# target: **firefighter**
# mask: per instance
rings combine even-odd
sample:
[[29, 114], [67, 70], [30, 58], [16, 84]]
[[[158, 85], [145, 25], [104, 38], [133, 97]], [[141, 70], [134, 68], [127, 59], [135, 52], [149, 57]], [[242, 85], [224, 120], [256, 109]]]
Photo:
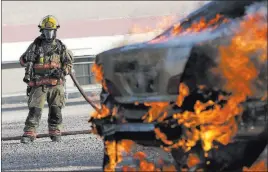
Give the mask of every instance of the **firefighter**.
[[43, 18], [38, 26], [40, 29], [41, 35], [36, 38], [30, 45], [26, 51], [20, 58], [20, 63], [25, 69], [25, 76], [23, 80], [27, 85], [27, 91], [29, 112], [25, 122], [24, 133], [21, 139], [21, 143], [28, 143], [34, 141], [36, 138], [36, 129], [38, 128], [45, 102], [46, 100], [49, 108], [48, 119], [48, 129], [49, 135], [52, 141], [61, 141], [61, 136], [62, 114], [62, 109], [65, 105], [64, 87], [66, 81], [65, 76], [71, 73], [73, 62], [73, 56], [71, 51], [67, 49], [65, 45], [60, 40], [56, 38], [57, 29], [60, 27], [57, 19], [53, 15], [48, 15]]

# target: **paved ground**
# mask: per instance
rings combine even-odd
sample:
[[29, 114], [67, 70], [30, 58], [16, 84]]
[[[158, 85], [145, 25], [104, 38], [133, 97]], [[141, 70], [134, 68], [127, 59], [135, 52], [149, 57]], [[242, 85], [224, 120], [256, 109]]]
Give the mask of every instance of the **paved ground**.
[[[24, 170], [28, 171], [33, 170], [33, 171], [38, 170], [48, 171], [53, 170], [80, 170], [90, 170], [95, 171], [100, 169], [103, 148], [102, 141], [95, 136], [89, 134], [87, 135], [65, 136], [62, 143], [52, 143], [49, 138], [38, 138], [36, 143], [30, 145], [20, 144], [19, 140], [13, 141], [2, 141], [2, 170]], [[89, 112], [92, 111], [91, 107], [87, 105], [78, 105], [76, 106], [68, 106], [63, 110], [64, 116], [63, 125], [64, 123], [64, 131], [89, 130], [91, 126], [86, 122], [89, 118]], [[27, 114], [27, 110], [7, 111], [2, 113], [2, 137], [7, 137], [18, 136], [22, 134], [22, 131]], [[43, 113], [39, 129], [39, 133], [47, 133], [47, 107]]]
[[[87, 122], [89, 118], [90, 113], [92, 110], [91, 106], [87, 105], [79, 105], [75, 106], [66, 106], [63, 110], [63, 131], [88, 130], [90, 129], [90, 124], [88, 123]], [[24, 124], [24, 122], [26, 118], [28, 113], [27, 109], [22, 109], [24, 110], [8, 111], [4, 111], [2, 114], [2, 137], [15, 136], [20, 135], [24, 132], [22, 131]], [[47, 132], [47, 118], [48, 110], [46, 107], [43, 112], [38, 132], [43, 133]]]
[[[90, 134], [82, 134], [84, 135], [64, 136], [62, 143], [52, 143], [49, 138], [40, 138], [34, 143], [30, 145], [20, 144], [19, 140], [2, 141], [2, 170], [17, 170], [34, 171], [38, 170], [45, 171], [55, 170], [59, 171], [63, 170], [76, 171], [96, 171], [101, 169], [102, 158], [103, 154], [103, 143], [97, 136]], [[64, 127], [63, 131], [89, 130], [90, 126], [87, 122], [89, 118], [89, 115], [92, 109], [89, 105], [77, 105], [73, 106], [67, 106], [64, 110], [64, 119], [63, 121]], [[10, 111], [6, 111], [2, 112], [2, 137], [12, 137], [21, 135], [24, 124], [27, 114], [27, 110]], [[47, 110], [45, 107], [38, 132], [41, 133], [47, 133]], [[147, 148], [137, 147], [145, 151], [152, 157], [160, 156], [154, 152], [152, 148]]]
[[51, 142], [48, 138], [39, 139], [34, 143], [29, 145], [21, 144], [17, 141], [10, 141], [2, 142], [2, 170], [17, 170], [34, 171], [38, 170], [47, 171], [55, 170], [59, 171], [64, 170], [74, 171], [75, 170], [79, 171], [83, 170], [100, 171], [101, 167], [102, 157], [102, 150], [103, 148], [101, 140], [91, 135], [78, 135], [74, 136], [68, 136], [64, 137], [63, 141], [59, 143], [55, 143]]
[[[53, 143], [47, 138], [40, 138], [34, 143], [30, 145], [20, 144], [18, 140], [2, 141], [2, 171], [8, 170], [43, 171], [63, 171], [100, 171], [101, 167], [103, 152], [103, 143], [97, 136], [89, 134], [80, 134], [82, 135], [68, 136], [64, 136], [62, 143]], [[83, 105], [67, 106], [64, 110], [64, 131], [89, 130], [90, 126], [87, 122], [89, 115], [92, 109], [89, 105]], [[8, 111], [2, 112], [2, 137], [21, 136], [25, 118], [27, 114], [27, 110]], [[163, 156], [156, 153], [155, 148], [145, 148], [138, 145], [137, 150], [143, 150], [150, 156], [149, 159], [156, 159]], [[47, 109], [45, 109], [40, 124], [39, 133], [47, 133]], [[171, 155], [167, 155], [168, 160], [172, 163]], [[131, 159], [127, 159], [124, 163], [131, 163]], [[267, 156], [267, 151], [261, 156], [263, 157]]]

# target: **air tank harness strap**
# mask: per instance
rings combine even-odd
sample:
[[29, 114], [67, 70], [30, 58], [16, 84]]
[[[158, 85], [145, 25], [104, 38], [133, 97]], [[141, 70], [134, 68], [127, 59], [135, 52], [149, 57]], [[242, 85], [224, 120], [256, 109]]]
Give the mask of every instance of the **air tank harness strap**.
[[37, 81], [30, 81], [28, 84], [30, 87], [44, 85], [52, 85], [50, 86], [60, 85], [64, 84], [64, 81], [62, 79], [48, 78], [43, 78]]
[[53, 62], [49, 63], [41, 64], [36, 64], [32, 67], [35, 69], [48, 69], [59, 68], [60, 66], [60, 64], [58, 63]]

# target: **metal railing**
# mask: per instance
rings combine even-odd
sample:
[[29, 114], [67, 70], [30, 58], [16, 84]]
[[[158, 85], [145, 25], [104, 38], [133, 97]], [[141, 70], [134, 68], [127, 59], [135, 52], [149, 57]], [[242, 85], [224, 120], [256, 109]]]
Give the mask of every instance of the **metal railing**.
[[[79, 83], [82, 85], [94, 84], [96, 83], [91, 83], [95, 81], [94, 80], [93, 76], [96, 76], [90, 72], [92, 67], [92, 64], [94, 64], [94, 61], [89, 61], [87, 62], [77, 62], [73, 64], [73, 68], [75, 73], [75, 75], [79, 82], [80, 78], [81, 79], [85, 81], [86, 83], [88, 79], [88, 83], [83, 84], [83, 82]], [[75, 69], [77, 65], [82, 65], [82, 67], [83, 68], [82, 73], [77, 73], [77, 71]], [[90, 71], [88, 73], [83, 70], [86, 69], [84, 68], [89, 68], [85, 70], [88, 71], [86, 70]], [[83, 65], [87, 65], [85, 66], [83, 66]]]
[[86, 62], [79, 62], [73, 63], [73, 65], [86, 64], [93, 64], [95, 62], [93, 61], [90, 61]]
[[[77, 64], [84, 63], [82, 62], [88, 63], [86, 62], [94, 63], [95, 55], [84, 55], [80, 56], [74, 56], [74, 65]], [[4, 62], [2, 60], [2, 70], [5, 69], [21, 68], [22, 68], [22, 67], [19, 62], [19, 58], [18, 61], [14, 61]]]

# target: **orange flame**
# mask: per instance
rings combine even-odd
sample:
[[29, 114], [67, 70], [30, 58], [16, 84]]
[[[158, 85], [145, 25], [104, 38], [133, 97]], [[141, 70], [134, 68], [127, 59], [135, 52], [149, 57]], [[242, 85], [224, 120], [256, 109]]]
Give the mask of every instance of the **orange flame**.
[[101, 112], [99, 113], [96, 111], [95, 110], [92, 114], [92, 118], [99, 119], [104, 118], [110, 115], [110, 111], [109, 108], [108, 108], [103, 104], [101, 105], [102, 109], [101, 107]]
[[189, 90], [187, 86], [183, 83], [182, 82], [179, 86], [179, 94], [177, 100], [177, 104], [180, 108], [182, 105], [185, 97], [189, 95]]
[[164, 166], [162, 170], [164, 172], [176, 172], [177, 171], [174, 165], [167, 165], [169, 166]]
[[168, 107], [169, 103], [170, 102], [152, 102], [148, 103], [144, 103], [145, 106], [150, 106], [150, 108], [148, 112], [148, 113], [143, 116], [144, 122], [149, 122], [149, 123], [161, 117], [160, 116], [163, 112], [164, 114], [162, 115], [167, 115], [164, 112], [167, 107]]
[[[216, 25], [223, 17], [222, 15], [218, 14], [217, 14], [215, 18], [212, 19], [207, 22], [206, 22], [205, 18], [201, 18], [200, 21], [193, 23], [192, 23], [191, 27], [190, 27], [184, 31], [183, 30], [183, 29], [180, 24], [178, 24], [174, 25], [172, 32], [172, 36], [176, 36], [182, 33], [195, 32], [199, 32], [212, 26], [215, 25], [212, 29], [214, 29], [218, 27], [218, 25]], [[228, 20], [226, 19], [222, 22], [226, 22]]]
[[200, 160], [197, 155], [193, 154], [190, 153], [188, 157], [187, 162], [188, 167], [190, 167], [190, 168], [198, 164], [199, 162], [200, 164]]
[[109, 164], [106, 165], [104, 171], [115, 171], [115, 168], [117, 164], [123, 160], [122, 155], [123, 151], [124, 152], [128, 154], [129, 154], [134, 143], [133, 141], [129, 140], [123, 140], [117, 143], [116, 141], [107, 141], [105, 142], [106, 148], [106, 154], [108, 155], [109, 159]]
[[121, 162], [123, 160], [121, 152], [124, 152], [128, 154], [130, 153], [131, 149], [134, 144], [134, 142], [130, 140], [124, 140], [120, 141], [117, 145], [117, 151], [118, 155], [117, 160], [118, 158], [117, 162]]
[[[148, 113], [143, 116], [144, 122], [151, 122], [156, 120], [159, 122], [163, 121], [167, 115], [167, 112], [168, 108], [172, 106], [169, 102], [145, 102], [144, 104], [145, 106], [149, 106], [150, 108], [148, 112]], [[189, 95], [189, 90], [187, 86], [183, 83], [181, 83], [179, 87], [179, 95], [176, 102], [178, 106], [181, 106], [183, 102], [185, 97]]]
[[123, 172], [136, 172], [137, 171], [136, 168], [127, 166], [123, 166], [122, 169]]
[[268, 169], [267, 165], [264, 160], [263, 161], [259, 161], [259, 162], [253, 165], [249, 168], [245, 167], [243, 168], [243, 172], [251, 172], [255, 171], [258, 172], [256, 171], [261, 172], [267, 172], [268, 170]]
[[[182, 124], [187, 128], [191, 128], [192, 132], [186, 132], [186, 141], [179, 143], [182, 147], [184, 143], [189, 145], [184, 148], [189, 151], [189, 147], [193, 146], [197, 140], [202, 140], [203, 150], [208, 151], [213, 147], [212, 143], [214, 140], [226, 145], [230, 142], [232, 137], [237, 133], [237, 124], [235, 118], [238, 114], [239, 116], [243, 110], [240, 104], [246, 100], [247, 96], [254, 95], [254, 89], [253, 85], [258, 75], [259, 71], [250, 59], [251, 53], [261, 52], [258, 58], [259, 62], [264, 62], [264, 56], [267, 61], [267, 57], [262, 54], [267, 52], [267, 24], [259, 24], [261, 19], [260, 15], [255, 15], [249, 17], [241, 22], [240, 27], [232, 39], [229, 46], [223, 46], [219, 48], [220, 56], [219, 70], [222, 75], [226, 79], [225, 90], [230, 92], [233, 94], [227, 99], [227, 103], [222, 108], [218, 105], [211, 101], [204, 103], [197, 101], [194, 107], [195, 112], [190, 112], [186, 111], [181, 114], [175, 114], [173, 117], [178, 120], [178, 124]], [[207, 106], [212, 106], [212, 109], [206, 110]], [[200, 130], [195, 129], [196, 126], [200, 126]], [[189, 138], [190, 135], [193, 139]], [[195, 135], [193, 131], [196, 131]]]
[[141, 160], [139, 166], [140, 170], [139, 168], [139, 171], [155, 171], [156, 169], [154, 164], [150, 162], [148, 162], [145, 160]]
[[116, 149], [116, 142], [114, 141], [106, 141], [105, 143], [106, 147], [106, 151], [105, 149], [107, 155], [109, 156], [109, 164], [106, 165], [104, 169], [104, 171], [115, 171], [115, 168], [117, 163], [116, 158], [117, 154]]
[[[195, 112], [186, 111], [181, 114], [175, 114], [173, 117], [178, 120], [178, 123], [183, 125], [187, 128], [191, 129], [191, 132], [186, 129], [186, 146], [186, 150], [188, 150], [195, 145], [198, 140], [202, 140], [203, 150], [208, 151], [213, 147], [212, 142], [215, 140], [223, 144], [227, 144], [235, 134], [237, 130], [236, 123], [234, 117], [239, 114], [242, 110], [238, 105], [238, 101], [233, 98], [230, 98], [226, 105], [222, 109], [219, 105], [215, 105], [213, 101], [209, 101], [206, 103], [202, 103], [198, 100], [194, 106]], [[214, 105], [213, 109], [205, 110], [208, 106]], [[200, 130], [195, 129], [198, 126], [200, 126]]]
[[157, 163], [163, 167], [157, 168], [154, 163], [150, 162], [149, 163], [146, 159], [147, 155], [143, 152], [136, 152], [133, 157], [136, 159], [137, 159], [141, 162], [139, 162], [139, 167], [137, 168], [135, 168], [127, 166], [123, 166], [123, 171], [125, 172], [130, 171], [141, 172], [145, 171], [166, 172], [173, 172], [177, 171], [174, 165], [164, 165], [161, 159], [158, 162], [160, 163]]
[[[208, 21], [206, 21], [204, 17], [202, 18], [197, 22], [192, 23], [190, 27], [185, 30], [183, 28], [181, 24], [182, 23], [178, 23], [174, 25], [173, 24], [173, 28], [171, 32], [171, 37], [174, 37], [179, 35], [186, 34], [190, 32], [199, 32], [205, 29], [211, 28], [212, 29], [216, 29], [219, 25], [220, 22], [218, 21], [222, 20], [221, 24], [222, 23], [224, 23], [228, 22], [228, 19], [224, 19], [223, 16], [224, 15], [217, 14], [216, 17]], [[152, 40], [147, 43], [157, 43], [166, 41], [169, 39], [165, 36], [159, 36], [161, 37]]]
[[91, 69], [91, 72], [95, 74], [95, 78], [98, 83], [102, 84], [103, 88], [107, 91], [108, 90], [104, 79], [103, 76], [103, 69], [101, 65], [96, 65], [98, 64], [94, 63]]
[[226, 47], [220, 47], [220, 51], [221, 59], [219, 66], [221, 72], [227, 81], [226, 85], [226, 89], [233, 92], [243, 94], [245, 94], [240, 96], [250, 96], [254, 93], [254, 89], [253, 84], [259, 72], [258, 70], [251, 60], [251, 56], [255, 53], [260, 53], [256, 60], [262, 63], [267, 61], [267, 22], [262, 22], [262, 17], [257, 14], [249, 16], [246, 20], [241, 22], [240, 27], [236, 34], [232, 40], [230, 45]]
[[136, 159], [140, 160], [139, 167], [136, 171], [155, 171], [156, 169], [153, 163], [148, 162], [144, 159], [148, 156], [143, 152], [136, 152], [133, 157]]
[[148, 156], [143, 152], [136, 152], [133, 157], [136, 159], [137, 159], [141, 160], [146, 158]]

